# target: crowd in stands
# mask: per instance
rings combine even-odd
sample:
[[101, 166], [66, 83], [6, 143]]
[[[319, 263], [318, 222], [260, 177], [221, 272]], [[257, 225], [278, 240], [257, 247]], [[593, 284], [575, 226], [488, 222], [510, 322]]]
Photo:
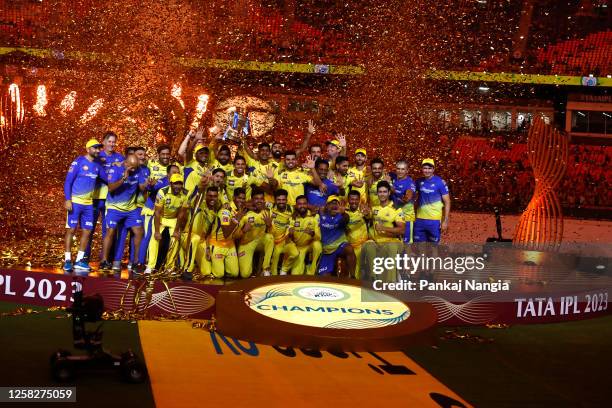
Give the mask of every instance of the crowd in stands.
[[[455, 141], [450, 153], [448, 167], [445, 172], [453, 195], [455, 208], [489, 211], [495, 206], [507, 212], [519, 213], [526, 207], [533, 193], [535, 182], [527, 156], [527, 145], [523, 143], [504, 142], [500, 146], [500, 140], [468, 137], [461, 137]], [[612, 161], [612, 146], [570, 145], [570, 152], [565, 175], [556, 190], [562, 206], [567, 209], [592, 208], [612, 208], [612, 191], [609, 187], [612, 182], [612, 171], [609, 166]]]
[[612, 74], [612, 60], [610, 57], [612, 54], [612, 31], [603, 31], [589, 35], [582, 39], [573, 39], [562, 42], [537, 50], [537, 61], [540, 66], [548, 72], [555, 72], [584, 76], [591, 74], [597, 77]]

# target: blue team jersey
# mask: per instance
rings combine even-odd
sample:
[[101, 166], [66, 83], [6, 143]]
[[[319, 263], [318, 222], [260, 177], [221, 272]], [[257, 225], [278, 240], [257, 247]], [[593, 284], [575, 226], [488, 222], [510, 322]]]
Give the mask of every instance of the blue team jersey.
[[[416, 191], [416, 186], [412, 178], [408, 176], [406, 178], [399, 180], [396, 175], [392, 175], [393, 180], [392, 184], [394, 191], [391, 197], [395, 208], [401, 210], [401, 215], [404, 220], [414, 220], [414, 194]], [[413, 191], [413, 196], [409, 202], [405, 203], [402, 200], [408, 190]]]
[[[143, 169], [140, 166], [139, 168], [131, 172], [121, 186], [112, 192], [109, 192], [106, 201], [106, 208], [126, 212], [131, 211], [137, 208], [137, 200], [139, 193], [139, 185], [145, 183], [147, 180], [147, 175]], [[108, 183], [110, 184], [118, 181], [122, 178], [126, 168], [123, 166], [112, 166], [108, 173]]]
[[339, 213], [333, 216], [322, 211], [318, 216], [321, 234], [321, 241], [323, 248], [323, 253], [333, 253], [343, 242], [347, 242], [345, 231], [347, 221], [343, 215]]
[[156, 197], [159, 190], [169, 185], [168, 177], [166, 177], [157, 180], [155, 185], [147, 188], [148, 194], [145, 204], [145, 210], [143, 210], [143, 214], [147, 214], [151, 215], [154, 213], [154, 209]]
[[418, 179], [416, 184], [418, 195], [418, 205], [416, 217], [421, 219], [436, 220], [442, 220], [443, 208], [442, 196], [449, 194], [449, 191], [446, 182], [439, 177], [435, 175], [429, 179], [423, 178]]
[[106, 184], [106, 175], [102, 167], [94, 161], [90, 161], [84, 156], [78, 156], [71, 164], [66, 177], [64, 185], [65, 200], [70, 200], [74, 203], [85, 205], [91, 205], [93, 202], [93, 195], [98, 179]]
[[[103, 149], [95, 161], [101, 165], [107, 175], [112, 166], [116, 167], [118, 163], [122, 163], [125, 159], [120, 153], [114, 152], [109, 155]], [[97, 183], [96, 186], [93, 197], [95, 199], [106, 199], [108, 191], [107, 186], [101, 183]]]
[[305, 194], [307, 198], [309, 204], [313, 205], [317, 207], [321, 207], [325, 206], [327, 199], [330, 195], [339, 195], [339, 189], [332, 181], [328, 179], [324, 179], [323, 182], [327, 188], [327, 193], [322, 193], [317, 186], [309, 183], [305, 185]]
[[[411, 190], [414, 194], [416, 191], [416, 186], [414, 182], [411, 177], [407, 176], [406, 178], [401, 180], [394, 177], [392, 185], [394, 190], [394, 192], [391, 197], [394, 204], [395, 208], [399, 208], [403, 207], [405, 203], [402, 200], [407, 190]], [[413, 203], [414, 197], [408, 203]]]
[[[143, 208], [146, 202], [146, 199], [145, 192], [139, 190], [137, 200], [137, 205], [138, 207]], [[139, 167], [139, 170], [143, 173], [143, 177], [147, 180], [149, 179], [151, 173], [150, 172], [149, 168], [145, 165]]]

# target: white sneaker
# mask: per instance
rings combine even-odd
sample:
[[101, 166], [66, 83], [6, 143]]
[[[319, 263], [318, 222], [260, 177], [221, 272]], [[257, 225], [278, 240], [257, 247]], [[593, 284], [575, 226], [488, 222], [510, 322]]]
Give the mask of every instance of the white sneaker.
[[262, 276], [266, 276], [266, 277], [271, 275], [270, 271], [268, 270], [264, 270], [262, 274]]
[[152, 273], [152, 269], [147, 267], [144, 272], [145, 275], [151, 274]]
[[286, 276], [287, 274], [287, 272], [285, 271], [280, 271], [280, 275], [282, 276]]

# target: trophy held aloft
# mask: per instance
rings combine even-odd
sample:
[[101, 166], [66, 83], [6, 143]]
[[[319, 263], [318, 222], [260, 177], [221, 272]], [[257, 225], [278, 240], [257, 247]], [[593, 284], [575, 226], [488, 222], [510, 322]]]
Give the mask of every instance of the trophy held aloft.
[[243, 138], [249, 136], [252, 132], [248, 113], [239, 108], [233, 107], [228, 109], [228, 126], [223, 135], [223, 140], [233, 142], [240, 144], [242, 139]]

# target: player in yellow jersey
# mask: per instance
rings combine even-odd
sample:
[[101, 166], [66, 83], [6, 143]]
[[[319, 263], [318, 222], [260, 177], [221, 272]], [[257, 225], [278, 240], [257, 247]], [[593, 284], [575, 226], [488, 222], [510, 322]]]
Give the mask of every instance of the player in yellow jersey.
[[[370, 237], [376, 244], [376, 256], [388, 258], [394, 258], [403, 248], [402, 238], [405, 230], [405, 223], [401, 215], [401, 211], [393, 207], [393, 203], [390, 199], [391, 187], [387, 181], [383, 180], [377, 183], [377, 189], [379, 201], [379, 205], [372, 207], [371, 212], [371, 220]], [[386, 277], [382, 277], [388, 282], [393, 282], [397, 281], [397, 270], [393, 268], [387, 270]]]
[[223, 207], [218, 211], [217, 216], [214, 222], [208, 239], [209, 251], [211, 262], [211, 269], [212, 275], [216, 278], [223, 278], [225, 274], [233, 278], [238, 277], [239, 273], [239, 267], [236, 249], [233, 235], [246, 212], [244, 207], [238, 209], [234, 202], [228, 207]]
[[360, 262], [362, 245], [369, 239], [367, 222], [370, 212], [367, 206], [360, 207], [361, 203], [361, 199], [359, 191], [355, 190], [351, 190], [348, 194], [348, 207], [346, 212], [349, 216], [349, 221], [347, 227], [347, 239], [354, 251], [356, 259], [355, 274], [355, 278], [360, 279]]
[[[291, 221], [292, 213], [292, 208], [287, 203], [288, 192], [282, 188], [275, 191], [275, 205], [270, 209], [271, 217], [271, 233], [274, 239], [274, 248], [271, 263], [271, 274], [277, 276], [279, 267], [283, 255], [287, 257], [288, 264], [291, 264], [298, 255], [297, 251], [295, 247], [287, 246], [288, 241], [288, 231]], [[287, 270], [281, 270], [281, 275], [287, 275]], [[268, 276], [265, 270], [263, 276]]]
[[196, 155], [196, 150], [201, 151], [202, 147], [206, 153], [206, 161], [202, 163], [207, 167], [208, 167], [209, 148], [204, 145], [204, 128], [199, 126], [196, 130], [190, 129], [186, 134], [177, 152], [178, 157], [182, 160], [185, 166], [184, 171], [185, 182], [187, 182], [187, 178], [190, 173], [197, 165], [198, 161]]
[[169, 185], [160, 189], [157, 194], [155, 204], [154, 223], [154, 234], [149, 243], [147, 268], [144, 273], [149, 273], [158, 266], [158, 260], [159, 256], [158, 251], [163, 232], [168, 229], [170, 240], [168, 252], [165, 258], [165, 267], [169, 268], [173, 267], [180, 247], [179, 241], [182, 227], [189, 204], [187, 200], [187, 194], [183, 187], [183, 176], [179, 174], [173, 174], [170, 178]]
[[366, 179], [368, 175], [367, 162], [367, 154], [366, 150], [362, 148], [358, 148], [355, 152], [355, 166], [349, 167], [347, 174], [347, 180], [350, 186], [350, 190], [357, 190], [360, 194], [362, 204], [366, 204], [368, 200], [368, 192]]
[[[290, 271], [291, 275], [303, 275], [305, 268], [308, 275], [315, 275], [318, 267], [318, 262], [322, 252], [321, 235], [317, 217], [309, 214], [307, 197], [302, 195], [296, 199], [295, 213], [292, 218], [288, 234], [289, 241], [288, 245], [287, 253], [298, 253], [298, 257], [292, 260], [289, 257], [283, 262], [282, 271]], [[310, 265], [306, 269], [306, 256], [310, 254]]]
[[390, 177], [384, 173], [384, 163], [382, 159], [378, 158], [374, 158], [371, 162], [370, 169], [371, 167], [371, 175], [366, 178], [367, 182], [368, 196], [368, 200], [370, 208], [371, 208], [380, 204], [378, 196], [377, 184], [381, 181], [385, 181], [390, 182]]
[[254, 184], [261, 188], [265, 191], [264, 199], [268, 207], [271, 207], [274, 203], [273, 191], [269, 187], [269, 177], [273, 177], [279, 167], [279, 163], [270, 158], [271, 151], [269, 143], [260, 143], [257, 148], [257, 155], [252, 151], [244, 138], [239, 152], [243, 153], [248, 167], [252, 169], [251, 174], [254, 180]]
[[144, 218], [144, 235], [141, 243], [140, 252], [142, 263], [147, 261], [142, 259], [142, 254], [146, 258], [150, 241], [152, 238], [154, 230], [153, 222], [155, 211], [155, 204], [158, 191], [163, 188], [169, 186], [169, 179], [175, 174], [180, 175], [180, 169], [175, 165], [169, 165], [167, 169], [167, 176], [161, 179], [156, 180], [155, 185], [147, 185], [147, 197], [141, 213]]
[[189, 197], [193, 200], [199, 191], [207, 191], [207, 187], [214, 186], [218, 189], [219, 200], [220, 204], [228, 208], [230, 201], [226, 189], [225, 185], [226, 175], [225, 171], [219, 168], [215, 168], [212, 172], [210, 176], [205, 176], [201, 177], [200, 182], [197, 189], [189, 192]]
[[244, 157], [237, 155], [234, 160], [234, 169], [226, 175], [225, 185], [227, 194], [229, 200], [233, 200], [234, 193], [235, 189], [240, 188], [244, 189], [246, 193], [246, 198], [250, 200], [251, 194], [251, 185], [256, 184], [256, 180], [248, 174], [246, 172], [246, 161]]
[[345, 136], [341, 134], [335, 134], [335, 139], [326, 141], [327, 149], [327, 159], [330, 165], [331, 170], [335, 171], [335, 162], [337, 157], [341, 155], [346, 155], [346, 149], [347, 145]]
[[209, 160], [211, 169], [222, 168], [227, 174], [233, 170], [233, 165], [232, 161], [231, 152], [227, 145], [223, 144], [219, 147], [219, 138], [223, 136], [218, 134], [211, 142], [209, 146], [210, 156]]
[[214, 186], [210, 186], [204, 193], [204, 197], [191, 200], [192, 212], [191, 230], [186, 232], [189, 237], [184, 239], [185, 242], [189, 241], [190, 244], [187, 250], [186, 263], [186, 274], [195, 273], [195, 264], [198, 263], [200, 274], [196, 277], [204, 277], [212, 275], [212, 266], [208, 248], [207, 240], [220, 208], [218, 200], [218, 188]]
[[185, 189], [192, 192], [198, 184], [202, 176], [209, 174], [211, 169], [208, 164], [209, 150], [206, 146], [198, 145], [194, 150], [194, 155], [195, 159], [186, 164], [184, 171], [185, 183]]
[[[171, 147], [168, 145], [160, 145], [157, 149], [158, 156], [157, 160], [152, 160], [148, 161], [147, 165], [149, 169], [150, 173], [150, 177], [157, 180], [165, 177], [167, 172], [167, 166], [171, 164]], [[177, 163], [173, 163], [178, 165], [181, 172], [183, 171], [182, 166]]]
[[[269, 275], [272, 255], [274, 247], [274, 238], [270, 232], [272, 224], [272, 219], [270, 213], [265, 207], [264, 192], [258, 188], [254, 188], [251, 194], [251, 207], [242, 219], [235, 236], [238, 241], [238, 260], [241, 278], [247, 278], [251, 276], [253, 271], [253, 260], [255, 252], [263, 252], [263, 271]], [[234, 193], [242, 192], [242, 189], [238, 188]]]
[[401, 242], [400, 236], [403, 236], [405, 223], [401, 215], [401, 211], [393, 207], [393, 203], [390, 199], [391, 186], [387, 181], [383, 180], [378, 182], [377, 189], [379, 201], [379, 205], [372, 207], [371, 212], [372, 226], [370, 230], [370, 236], [376, 243], [393, 242]]
[[310, 169], [310, 174], [306, 174], [297, 167], [297, 157], [295, 151], [290, 150], [285, 153], [284, 169], [277, 173], [272, 177], [270, 177], [270, 184], [272, 189], [280, 188], [288, 192], [287, 201], [289, 205], [295, 205], [295, 201], [298, 195], [305, 195], [305, 183], [309, 183], [319, 187], [322, 183], [318, 174], [315, 170], [315, 162], [309, 157], [306, 162], [306, 166]]
[[342, 186], [339, 190], [338, 196], [345, 201], [347, 200], [349, 191], [351, 190], [351, 180], [348, 173], [349, 167], [349, 162], [347, 156], [338, 156], [336, 159], [336, 170], [334, 176], [334, 182]]

